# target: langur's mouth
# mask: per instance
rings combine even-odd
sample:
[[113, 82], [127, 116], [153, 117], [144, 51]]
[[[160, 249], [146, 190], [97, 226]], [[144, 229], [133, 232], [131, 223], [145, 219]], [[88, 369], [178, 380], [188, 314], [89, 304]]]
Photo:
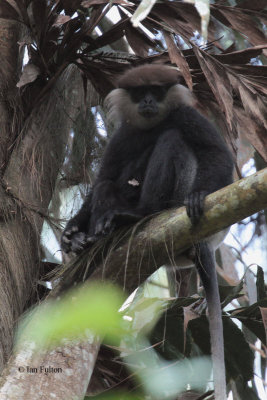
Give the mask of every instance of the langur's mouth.
[[140, 115], [145, 118], [149, 119], [155, 117], [157, 115], [157, 111], [156, 113], [155, 111], [150, 109], [145, 109], [147, 110], [139, 111], [139, 113]]

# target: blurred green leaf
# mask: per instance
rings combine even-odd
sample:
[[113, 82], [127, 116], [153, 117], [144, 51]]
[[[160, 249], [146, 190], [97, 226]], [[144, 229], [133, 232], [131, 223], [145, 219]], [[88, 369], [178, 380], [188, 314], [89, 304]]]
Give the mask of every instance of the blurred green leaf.
[[122, 319], [121, 315], [118, 311], [123, 302], [123, 298], [122, 294], [116, 287], [105, 284], [91, 284], [89, 285], [84, 285], [70, 291], [60, 298], [55, 300], [48, 300], [39, 306], [26, 316], [18, 331], [17, 338], [17, 342], [18, 346], [26, 340], [35, 342], [39, 346], [53, 345], [59, 342], [64, 338], [73, 339], [77, 337], [83, 337], [86, 331], [90, 330], [94, 333], [102, 336], [106, 335], [109, 340], [116, 341], [122, 334]]
[[124, 361], [127, 362], [130, 368], [139, 378], [146, 393], [150, 395], [154, 400], [171, 399], [176, 398], [179, 393], [184, 392], [189, 385], [191, 389], [205, 391], [207, 383], [210, 377], [211, 365], [211, 361], [209, 357], [201, 357], [189, 359], [185, 358], [181, 360], [167, 361], [158, 356], [153, 347], [149, 346], [144, 340], [141, 348], [124, 358]]
[[168, 308], [170, 303], [172, 300], [167, 299], [163, 299], [156, 297], [151, 298], [145, 297], [140, 297], [137, 301], [133, 301], [133, 302], [127, 311], [127, 315], [132, 318], [133, 322], [131, 329], [138, 332], [138, 335], [144, 335], [151, 331], [151, 330], [157, 322], [160, 317], [164, 311]]
[[193, 389], [201, 390], [205, 390], [206, 385], [210, 377], [211, 360], [206, 357], [198, 357], [190, 360], [186, 359], [174, 363], [172, 362], [161, 362], [160, 366], [156, 368], [150, 367], [146, 368], [142, 373], [142, 380], [144, 380], [144, 385], [148, 393], [150, 393], [152, 398], [162, 400], [163, 398], [168, 399], [173, 399], [178, 394], [182, 392], [189, 386]]

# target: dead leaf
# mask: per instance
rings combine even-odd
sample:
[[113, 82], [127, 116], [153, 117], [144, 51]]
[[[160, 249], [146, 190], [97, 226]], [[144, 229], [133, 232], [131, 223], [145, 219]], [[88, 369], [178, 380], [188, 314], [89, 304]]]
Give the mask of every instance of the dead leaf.
[[81, 1], [82, 0], [61, 0], [61, 2], [66, 12], [66, 14], [70, 15], [74, 15], [72, 14], [77, 11], [77, 8], [79, 8]]
[[[216, 10], [219, 12], [214, 16], [221, 22], [233, 29], [241, 33], [247, 37], [249, 42], [255, 45], [266, 44], [266, 40], [265, 36], [261, 30], [257, 26], [255, 23], [254, 16], [247, 15], [243, 10], [235, 7], [218, 5], [219, 4], [215, 4], [210, 6], [212, 15], [214, 10]], [[227, 21], [227, 23], [220, 18], [221, 14]]]
[[40, 75], [40, 70], [36, 65], [32, 64], [27, 64], [24, 68], [20, 79], [16, 86], [20, 88], [21, 87], [31, 82], [35, 81], [38, 75]]
[[155, 47], [156, 43], [156, 42], [147, 36], [147, 34], [140, 28], [135, 28], [133, 27], [131, 22], [127, 22], [125, 30], [125, 34], [128, 42], [131, 47], [135, 53], [136, 54], [142, 57], [147, 57], [149, 49]]
[[252, 0], [254, 1], [248, 0], [236, 0], [237, 6], [237, 7], [246, 9], [259, 11], [260, 10], [264, 10], [266, 6], [266, 0]]
[[225, 114], [228, 125], [232, 128], [233, 120], [233, 105], [232, 88], [228, 77], [225, 68], [210, 55], [209, 55], [202, 50], [195, 46], [194, 47], [194, 51], [197, 57], [203, 72], [210, 87], [215, 97]]
[[189, 40], [194, 34], [192, 26], [185, 20], [181, 16], [178, 12], [164, 4], [156, 4], [152, 10], [150, 15], [148, 19], [151, 17], [156, 20], [160, 28], [166, 30], [166, 24], [169, 29], [170, 27], [170, 32], [174, 32]]
[[182, 74], [190, 90], [192, 90], [193, 86], [192, 77], [190, 71], [189, 66], [181, 51], [178, 48], [174, 41], [173, 36], [173, 35], [167, 32], [164, 32], [164, 37], [168, 48], [168, 52], [170, 57], [171, 62], [175, 63], [178, 67]]
[[12, 4], [10, 4], [10, 1], [6, 0], [1, 0], [0, 15], [1, 18], [6, 19], [18, 19], [19, 13], [18, 15], [17, 8]]
[[[11, 7], [15, 10], [16, 10], [16, 11], [20, 16], [20, 11], [17, 3], [16, 0], [5, 0], [6, 2], [10, 4]], [[2, 4], [1, 5], [2, 7]]]
[[124, 29], [127, 22], [127, 20], [126, 19], [122, 19], [117, 23], [115, 24], [108, 30], [100, 36], [95, 39], [92, 43], [89, 48], [90, 50], [91, 51], [95, 49], [103, 47], [120, 39], [124, 36]]
[[71, 18], [70, 16], [66, 15], [59, 15], [53, 25], [54, 26], [62, 25], [69, 21]]
[[28, 12], [29, 17], [31, 21], [32, 27], [32, 29], [38, 33], [38, 37], [40, 38], [45, 30], [47, 29], [47, 24], [48, 20], [47, 19], [47, 15], [49, 8], [47, 2], [47, 0], [37, 0], [39, 1], [32, 2], [32, 8], [31, 6], [32, 15], [32, 19], [31, 16], [31, 12]]
[[260, 126], [255, 119], [250, 118], [250, 116], [246, 113], [244, 109], [236, 105], [234, 109], [235, 116], [237, 120], [238, 125], [238, 129], [241, 133], [241, 134], [246, 136], [249, 141], [259, 153], [267, 163], [267, 142], [266, 129], [262, 125]]
[[248, 63], [251, 59], [256, 57], [261, 54], [263, 49], [267, 48], [267, 44], [262, 44], [264, 45], [260, 45], [241, 50], [220, 54], [212, 55], [221, 62], [225, 64], [244, 64]]
[[186, 343], [186, 333], [188, 325], [188, 323], [192, 320], [199, 318], [200, 316], [193, 308], [195, 305], [195, 303], [194, 303], [189, 306], [185, 307], [183, 307], [184, 321], [184, 351], [185, 353]]
[[[88, 8], [94, 5], [105, 4], [107, 3], [107, 0], [84, 0], [83, 2], [82, 0], [81, 6], [85, 8]], [[125, 0], [115, 0], [111, 2], [113, 3], [112, 4], [129, 5], [129, 4], [130, 3]]]
[[267, 130], [267, 105], [265, 99], [261, 96], [258, 93], [253, 87], [240, 76], [233, 74], [229, 71], [228, 74], [231, 84], [235, 90], [239, 94], [245, 110], [252, 118], [260, 122]]

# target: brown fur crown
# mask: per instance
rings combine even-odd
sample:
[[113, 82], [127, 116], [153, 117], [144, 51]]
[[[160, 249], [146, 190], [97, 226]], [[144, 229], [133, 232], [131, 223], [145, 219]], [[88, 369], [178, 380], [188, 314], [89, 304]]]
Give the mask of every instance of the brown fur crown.
[[119, 88], [126, 89], [131, 87], [142, 86], [157, 85], [176, 84], [180, 82], [181, 76], [179, 73], [179, 71], [169, 66], [161, 64], [146, 64], [141, 66], [135, 67], [125, 72], [117, 82], [117, 87]]

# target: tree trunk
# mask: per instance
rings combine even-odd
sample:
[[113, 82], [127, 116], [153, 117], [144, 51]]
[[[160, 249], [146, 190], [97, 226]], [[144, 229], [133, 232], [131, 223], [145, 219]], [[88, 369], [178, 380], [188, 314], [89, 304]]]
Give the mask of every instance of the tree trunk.
[[[18, 227], [20, 234], [19, 239], [13, 234], [14, 215], [18, 215], [16, 205], [9, 197], [8, 192], [8, 188], [4, 185], [3, 178], [12, 152], [12, 148], [17, 137], [20, 124], [20, 117], [17, 113], [19, 102], [16, 84], [18, 80], [19, 60], [18, 43], [21, 33], [21, 28], [19, 24], [12, 21], [0, 19], [0, 51], [1, 55], [0, 72], [0, 163], [1, 178], [0, 199], [0, 303], [0, 372], [11, 351], [13, 324], [20, 314], [27, 299], [26, 293], [30, 293], [32, 281], [38, 272], [38, 265], [33, 270], [31, 262], [21, 270], [21, 263], [27, 264], [28, 260], [28, 255], [22, 250], [20, 237], [31, 238], [31, 235], [25, 224], [20, 223]], [[24, 262], [15, 262], [15, 257], [19, 255], [18, 260], [24, 259]], [[12, 249], [13, 244], [18, 240], [19, 244]]]
[[[0, 372], [10, 353], [12, 343], [14, 323], [23, 311], [31, 302], [32, 295], [36, 289], [36, 282], [39, 277], [41, 264], [40, 235], [44, 219], [53, 193], [60, 168], [64, 159], [65, 146], [73, 119], [81, 105], [81, 98], [79, 87], [81, 87], [80, 77], [75, 67], [71, 67], [64, 72], [54, 88], [41, 103], [36, 105], [27, 116], [23, 113], [20, 101], [20, 94], [15, 86], [19, 79], [18, 73], [21, 69], [18, 42], [20, 38], [21, 31], [19, 23], [0, 20], [0, 50], [2, 59], [0, 66], [0, 160], [1, 176], [0, 199], [0, 338]], [[33, 84], [29, 88], [29, 96], [33, 96], [37, 86]]]
[[87, 389], [94, 367], [100, 344], [100, 339], [88, 333], [86, 342], [79, 342], [76, 344], [66, 343], [65, 340], [64, 346], [56, 348], [49, 352], [44, 351], [34, 355], [34, 348], [32, 343], [27, 343], [22, 353], [20, 352], [16, 355], [11, 357], [8, 368], [4, 372], [3, 376], [1, 379], [4, 383], [0, 390], [0, 400], [49, 400], [54, 399], [59, 400], [76, 399], [83, 399]]

